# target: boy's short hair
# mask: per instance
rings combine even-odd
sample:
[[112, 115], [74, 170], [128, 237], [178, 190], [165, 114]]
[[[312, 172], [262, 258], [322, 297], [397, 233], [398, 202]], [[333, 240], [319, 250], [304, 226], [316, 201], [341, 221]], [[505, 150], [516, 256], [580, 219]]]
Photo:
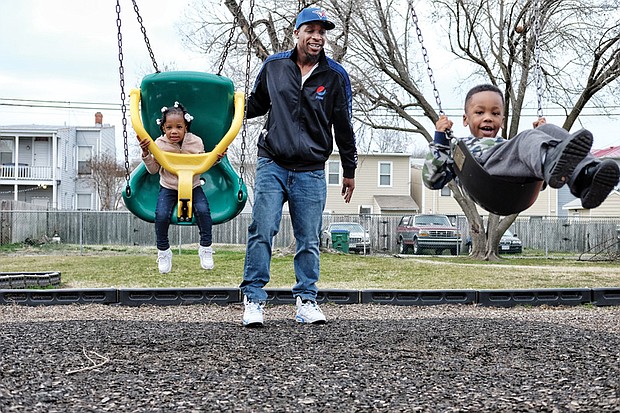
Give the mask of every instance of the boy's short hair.
[[464, 109], [466, 113], [467, 109], [467, 106], [473, 95], [482, 92], [489, 91], [497, 93], [500, 95], [503, 107], [505, 104], [504, 97], [502, 92], [497, 86], [490, 84], [482, 84], [476, 86], [469, 90], [466, 96], [464, 104]]

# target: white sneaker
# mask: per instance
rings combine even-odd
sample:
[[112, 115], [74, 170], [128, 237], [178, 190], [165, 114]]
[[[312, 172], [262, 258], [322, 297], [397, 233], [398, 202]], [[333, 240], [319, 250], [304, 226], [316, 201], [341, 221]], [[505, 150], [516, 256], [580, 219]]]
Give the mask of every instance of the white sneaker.
[[211, 246], [206, 247], [202, 246], [200, 246], [198, 252], [199, 258], [200, 256], [201, 267], [204, 269], [209, 270], [214, 268], [214, 262], [212, 256], [213, 251]]
[[296, 305], [297, 309], [295, 319], [298, 323], [311, 324], [322, 324], [326, 323], [326, 318], [325, 316], [315, 301], [311, 301], [307, 300], [305, 302], [298, 296], [296, 300]]
[[252, 302], [248, 300], [247, 296], [244, 296], [244, 304], [245, 308], [243, 316], [243, 326], [248, 327], [258, 327], [263, 325], [264, 321], [264, 310], [263, 312], [264, 303], [258, 303]]
[[170, 248], [164, 251], [158, 250], [158, 256], [157, 260], [158, 266], [160, 273], [165, 274], [171, 272], [172, 260], [172, 252]]

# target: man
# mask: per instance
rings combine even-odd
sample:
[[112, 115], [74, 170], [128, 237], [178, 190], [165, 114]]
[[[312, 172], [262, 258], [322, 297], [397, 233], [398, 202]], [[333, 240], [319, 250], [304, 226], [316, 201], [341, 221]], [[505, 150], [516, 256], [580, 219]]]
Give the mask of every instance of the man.
[[263, 315], [267, 294], [264, 288], [269, 281], [273, 239], [279, 229], [284, 201], [288, 203], [296, 244], [294, 263], [296, 283], [292, 290], [297, 309], [295, 318], [298, 323], [325, 323], [326, 319], [316, 302], [320, 269], [319, 240], [326, 197], [325, 164], [333, 150], [334, 137], [339, 150], [343, 171], [342, 195], [346, 203], [350, 202], [355, 187], [354, 176], [357, 165], [357, 153], [351, 119], [352, 96], [348, 74], [340, 65], [325, 55], [326, 32], [335, 27], [323, 9], [313, 7], [303, 9], [297, 17], [294, 33], [297, 43], [294, 49], [272, 55], [264, 62], [247, 103], [247, 118], [269, 114], [259, 139], [252, 222], [249, 227], [243, 280], [240, 287], [244, 295], [243, 325], [250, 327], [263, 325]]

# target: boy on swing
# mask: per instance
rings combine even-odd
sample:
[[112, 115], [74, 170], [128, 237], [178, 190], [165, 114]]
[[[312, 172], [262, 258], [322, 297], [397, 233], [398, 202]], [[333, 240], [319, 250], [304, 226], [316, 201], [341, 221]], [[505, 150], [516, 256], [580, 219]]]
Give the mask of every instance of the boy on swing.
[[[543, 117], [533, 123], [534, 128], [520, 132], [514, 138], [507, 140], [499, 136], [504, 117], [504, 98], [500, 88], [490, 84], [482, 84], [471, 89], [466, 95], [463, 119], [463, 125], [469, 127], [471, 135], [464, 139], [467, 146], [474, 157], [489, 174], [519, 181], [530, 178], [540, 179], [553, 188], [559, 188], [568, 183], [572, 195], [580, 198], [583, 208], [589, 209], [598, 207], [619, 182], [620, 169], [614, 160], [600, 160], [589, 153], [594, 139], [589, 131], [582, 129], [572, 134], [557, 126], [546, 123]], [[429, 189], [441, 189], [456, 176], [451, 169], [451, 144], [445, 133], [454, 123], [442, 115], [436, 123], [436, 132], [423, 168], [423, 182]]]

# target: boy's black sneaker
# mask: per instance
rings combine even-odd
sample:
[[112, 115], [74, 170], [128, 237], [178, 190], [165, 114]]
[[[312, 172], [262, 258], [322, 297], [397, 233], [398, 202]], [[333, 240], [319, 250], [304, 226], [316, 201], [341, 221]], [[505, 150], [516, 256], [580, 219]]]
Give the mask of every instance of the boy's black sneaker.
[[620, 178], [620, 169], [617, 163], [610, 158], [601, 162], [590, 164], [584, 168], [580, 174], [581, 189], [580, 196], [582, 207], [586, 209], [596, 208], [603, 202], [618, 183]]
[[572, 134], [568, 139], [561, 142], [556, 146], [548, 149], [543, 168], [546, 183], [553, 188], [559, 188], [566, 184], [577, 166], [589, 153], [593, 143], [593, 136], [588, 130], [582, 129]]

